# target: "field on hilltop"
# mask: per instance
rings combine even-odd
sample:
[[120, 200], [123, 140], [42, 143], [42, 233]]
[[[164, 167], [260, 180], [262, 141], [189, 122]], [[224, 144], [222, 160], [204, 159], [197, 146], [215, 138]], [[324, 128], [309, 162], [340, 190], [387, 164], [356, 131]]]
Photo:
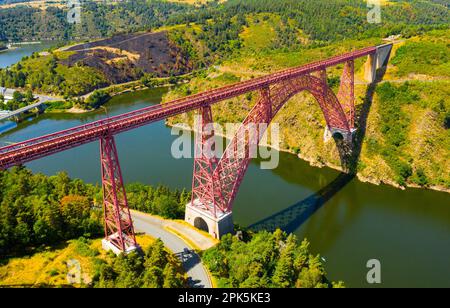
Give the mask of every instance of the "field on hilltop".
[[[68, 287], [72, 288], [87, 287], [116, 287], [120, 288], [129, 287], [140, 287], [144, 285], [136, 274], [138, 268], [144, 266], [138, 263], [132, 264], [136, 261], [134, 256], [124, 257], [118, 257], [103, 250], [100, 239], [91, 240], [82, 239], [72, 240], [55, 247], [47, 247], [44, 251], [35, 253], [29, 256], [0, 260], [0, 287], [31, 287], [35, 288], [44, 287]], [[137, 241], [143, 251], [149, 254], [165, 254], [169, 265], [176, 270], [173, 274], [182, 282], [185, 278], [179, 260], [169, 252], [164, 249], [160, 242], [147, 235], [138, 235]], [[163, 287], [156, 285], [151, 285], [149, 274], [145, 283], [145, 287]], [[170, 283], [166, 274], [161, 281]], [[162, 260], [154, 258], [155, 265]], [[166, 284], [165, 287], [174, 287]]]

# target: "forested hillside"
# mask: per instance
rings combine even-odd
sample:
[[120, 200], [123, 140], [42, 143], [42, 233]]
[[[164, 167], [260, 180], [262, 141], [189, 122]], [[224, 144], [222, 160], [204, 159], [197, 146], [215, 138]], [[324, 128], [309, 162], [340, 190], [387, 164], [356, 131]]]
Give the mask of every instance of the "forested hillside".
[[[431, 27], [439, 27], [449, 22], [448, 2], [444, 1], [424, 1], [420, 0], [394, 1], [383, 7], [383, 21], [380, 25], [367, 23], [366, 18], [368, 12], [366, 1], [358, 0], [321, 0], [317, 1], [301, 0], [285, 0], [281, 1], [261, 0], [229, 0], [221, 4], [213, 2], [206, 6], [198, 7], [175, 2], [138, 0], [110, 3], [84, 2], [82, 8], [82, 23], [78, 25], [68, 24], [65, 9], [50, 6], [43, 12], [37, 8], [26, 6], [19, 6], [0, 10], [0, 40], [9, 40], [78, 39], [110, 36], [117, 33], [154, 29], [166, 25], [186, 24], [188, 22], [194, 22], [206, 26], [210, 25], [216, 36], [208, 36], [211, 41], [236, 38], [236, 31], [230, 28], [232, 17], [242, 20], [242, 15], [250, 13], [274, 13], [280, 15], [284, 21], [290, 20], [292, 26], [300, 28], [312, 39], [319, 41], [334, 41], [351, 37], [385, 36], [394, 32], [408, 32]], [[279, 29], [283, 32], [293, 31], [288, 28]], [[405, 25], [414, 25], [414, 27], [405, 29]]]
[[75, 45], [56, 50], [54, 49], [40, 54], [36, 53], [24, 58], [18, 63], [7, 69], [0, 70], [0, 86], [11, 88], [24, 88], [37, 92], [50, 93], [68, 98], [82, 95], [100, 88], [115, 84], [124, 83], [137, 80], [145, 76], [159, 78], [183, 75], [191, 72], [197, 65], [196, 59], [191, 57], [187, 51], [183, 50], [183, 46], [178, 46], [176, 41], [171, 40], [166, 31], [155, 33], [142, 32], [134, 34], [117, 35], [110, 38], [89, 43]]
[[[7, 256], [31, 252], [47, 245], [53, 245], [65, 240], [75, 239], [81, 236], [92, 238], [100, 237], [103, 233], [101, 202], [101, 191], [100, 187], [87, 184], [78, 179], [70, 179], [66, 173], [60, 173], [52, 177], [48, 177], [42, 174], [33, 174], [23, 167], [14, 167], [10, 171], [0, 171], [0, 259]], [[140, 184], [130, 184], [126, 186], [130, 208], [171, 219], [178, 219], [184, 216], [184, 207], [191, 195], [185, 191], [171, 190], [164, 186], [153, 187]]]

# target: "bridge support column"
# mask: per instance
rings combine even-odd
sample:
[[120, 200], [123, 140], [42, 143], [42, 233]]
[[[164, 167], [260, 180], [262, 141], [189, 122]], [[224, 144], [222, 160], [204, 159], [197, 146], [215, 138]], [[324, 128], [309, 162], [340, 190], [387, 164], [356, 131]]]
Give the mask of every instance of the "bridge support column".
[[355, 113], [354, 98], [354, 60], [349, 60], [351, 61], [346, 62], [344, 66], [343, 72], [341, 77], [340, 86], [337, 97], [346, 115], [348, 124], [351, 130], [354, 128]]
[[387, 45], [382, 45], [377, 47], [377, 63], [376, 65], [377, 69], [384, 67], [387, 67], [390, 57], [392, 50], [393, 45], [391, 44], [385, 44]]
[[103, 195], [103, 201], [105, 232], [105, 238], [102, 242], [102, 245], [105, 250], [111, 250], [117, 254], [130, 252], [139, 248], [136, 242], [133, 224], [128, 206], [126, 194], [124, 186], [115, 143], [114, 138], [110, 133], [100, 139], [101, 166]]
[[365, 64], [365, 78], [368, 82], [372, 83], [376, 81], [377, 75], [377, 69], [384, 68], [382, 67], [387, 67], [389, 61], [393, 46], [392, 44], [387, 44], [385, 45], [377, 46], [376, 53], [368, 56], [368, 60]]
[[233, 232], [233, 226], [232, 215], [225, 210], [219, 207], [217, 203], [222, 198], [220, 190], [220, 180], [215, 172], [218, 161], [215, 150], [215, 140], [211, 106], [206, 106], [201, 108], [200, 113], [200, 120], [196, 121], [195, 129], [196, 133], [195, 142], [195, 152], [192, 191], [192, 201], [186, 205], [186, 210], [185, 221], [197, 228], [210, 233], [214, 238], [218, 238], [227, 233]]
[[195, 151], [192, 187], [192, 203], [196, 200], [201, 201], [196, 205], [215, 216], [217, 209], [215, 205], [215, 193], [217, 183], [214, 178], [214, 171], [217, 165], [217, 159], [215, 151], [215, 141], [211, 107], [201, 107], [200, 117], [196, 119], [195, 128]]

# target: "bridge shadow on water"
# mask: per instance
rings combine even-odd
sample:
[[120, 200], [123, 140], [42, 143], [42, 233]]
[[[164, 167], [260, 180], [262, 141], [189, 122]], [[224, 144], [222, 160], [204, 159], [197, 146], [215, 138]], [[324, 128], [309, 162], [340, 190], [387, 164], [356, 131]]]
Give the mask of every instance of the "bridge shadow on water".
[[292, 233], [296, 230], [337, 193], [347, 185], [354, 177], [354, 175], [350, 174], [341, 173], [338, 177], [325, 187], [303, 200], [285, 209], [250, 226], [249, 229], [253, 231], [258, 231], [265, 230], [273, 232], [277, 229], [280, 229], [288, 233]]
[[357, 115], [357, 119], [356, 124], [358, 129], [351, 145], [340, 139], [334, 139], [338, 150], [343, 171], [330, 183], [319, 191], [291, 206], [281, 211], [259, 221], [247, 227], [253, 231], [262, 231], [260, 230], [274, 231], [280, 229], [288, 233], [293, 233], [300, 227], [315, 213], [340, 191], [351, 181], [356, 177], [358, 164], [361, 153], [362, 145], [365, 137], [367, 126], [367, 120], [371, 107], [376, 88], [378, 84], [383, 78], [386, 72], [386, 67], [378, 69], [376, 79], [372, 84], [368, 85], [365, 95], [363, 104], [359, 105], [356, 111]]

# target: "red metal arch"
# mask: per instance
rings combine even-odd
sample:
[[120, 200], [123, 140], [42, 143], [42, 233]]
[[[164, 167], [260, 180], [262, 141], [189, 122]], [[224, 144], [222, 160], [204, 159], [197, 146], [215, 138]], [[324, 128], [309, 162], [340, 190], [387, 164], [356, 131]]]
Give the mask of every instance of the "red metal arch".
[[250, 158], [251, 148], [258, 145], [266, 129], [249, 129], [253, 123], [257, 125], [262, 123], [269, 124], [281, 109], [292, 97], [301, 92], [306, 91], [310, 92], [316, 99], [324, 115], [328, 127], [332, 129], [337, 129], [347, 132], [351, 132], [351, 126], [347, 120], [347, 116], [338, 99], [326, 82], [326, 78], [320, 78], [309, 75], [305, 75], [293, 79], [287, 80], [261, 90], [261, 96], [257, 103], [251, 111], [238, 130], [226, 149], [222, 157], [210, 178], [211, 180], [220, 182], [207, 186], [218, 190], [213, 193], [209, 194], [212, 198], [196, 201], [207, 207], [216, 215], [217, 212], [226, 213], [232, 211], [232, 205], [250, 162]]
[[317, 101], [323, 113], [328, 127], [331, 128], [336, 128], [348, 132], [350, 132], [352, 128], [349, 123], [345, 112], [340, 102], [335, 94], [323, 78], [320, 78], [309, 75], [305, 75], [300, 77], [282, 82], [273, 86], [270, 90], [270, 97], [272, 108], [272, 120], [278, 112], [292, 97], [301, 92], [306, 91], [312, 94]]

